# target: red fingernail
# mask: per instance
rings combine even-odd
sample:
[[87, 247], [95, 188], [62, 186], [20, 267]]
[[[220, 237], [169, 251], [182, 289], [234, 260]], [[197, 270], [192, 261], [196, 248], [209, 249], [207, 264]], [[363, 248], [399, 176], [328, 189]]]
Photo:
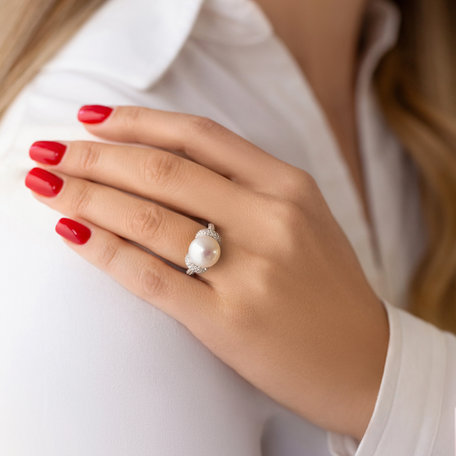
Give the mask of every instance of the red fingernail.
[[109, 107], [100, 105], [86, 105], [81, 107], [78, 113], [78, 120], [81, 122], [91, 124], [95, 124], [103, 122], [111, 113], [113, 109]]
[[61, 218], [55, 227], [56, 232], [63, 237], [68, 240], [74, 243], [81, 245], [86, 243], [89, 239], [91, 235], [90, 229], [83, 225], [71, 219], [65, 218]]
[[63, 180], [57, 176], [43, 169], [39, 168], [32, 168], [27, 175], [25, 181], [25, 185], [32, 190], [40, 195], [50, 197], [55, 196], [59, 193], [61, 189], [63, 184]]
[[31, 159], [44, 164], [53, 165], [57, 165], [61, 160], [66, 150], [67, 146], [63, 144], [57, 142], [49, 141], [37, 141], [32, 144], [29, 151], [29, 155]]

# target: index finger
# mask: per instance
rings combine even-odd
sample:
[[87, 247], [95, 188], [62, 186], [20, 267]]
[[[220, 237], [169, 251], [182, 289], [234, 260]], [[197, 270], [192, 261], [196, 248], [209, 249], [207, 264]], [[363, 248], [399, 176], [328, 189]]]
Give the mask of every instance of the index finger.
[[78, 114], [78, 118], [92, 134], [113, 141], [141, 143], [183, 153], [193, 160], [214, 171], [240, 183], [257, 188], [264, 188], [264, 183], [270, 181], [271, 173], [277, 174], [277, 166], [290, 166], [216, 122], [208, 118], [190, 114], [152, 109], [134, 106], [119, 106], [112, 108], [94, 105], [82, 106]]

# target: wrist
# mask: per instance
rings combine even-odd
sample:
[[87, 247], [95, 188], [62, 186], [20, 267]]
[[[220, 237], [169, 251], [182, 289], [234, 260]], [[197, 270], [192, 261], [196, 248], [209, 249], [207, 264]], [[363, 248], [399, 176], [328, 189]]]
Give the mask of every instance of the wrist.
[[352, 428], [348, 433], [357, 440], [361, 441], [366, 431], [374, 411], [380, 388], [383, 376], [389, 342], [389, 327], [387, 314], [383, 304], [379, 299], [381, 312], [379, 312], [379, 318], [375, 319], [370, 335], [370, 339], [365, 346], [367, 355], [362, 358], [368, 361], [364, 367], [363, 372], [360, 372], [360, 378], [364, 378], [364, 386], [355, 392], [355, 397], [354, 401], [356, 413], [352, 414], [353, 419]]

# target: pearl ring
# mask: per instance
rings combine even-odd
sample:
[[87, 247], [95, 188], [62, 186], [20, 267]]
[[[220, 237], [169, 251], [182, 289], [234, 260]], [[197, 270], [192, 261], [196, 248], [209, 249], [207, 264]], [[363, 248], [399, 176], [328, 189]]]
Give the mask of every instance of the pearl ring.
[[196, 234], [194, 239], [189, 246], [187, 255], [185, 257], [185, 263], [188, 268], [186, 272], [189, 275], [206, 272], [207, 269], [217, 263], [220, 257], [221, 251], [220, 245], [221, 243], [221, 236], [215, 231], [214, 224], [209, 223], [208, 228], [199, 230]]

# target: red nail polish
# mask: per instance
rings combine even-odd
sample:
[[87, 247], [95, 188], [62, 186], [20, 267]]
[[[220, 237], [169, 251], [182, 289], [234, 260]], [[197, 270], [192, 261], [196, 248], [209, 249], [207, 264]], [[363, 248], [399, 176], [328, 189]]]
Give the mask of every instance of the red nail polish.
[[81, 245], [86, 243], [89, 239], [91, 235], [90, 229], [83, 225], [71, 219], [65, 218], [61, 218], [55, 227], [56, 232], [63, 237], [68, 240], [74, 243]]
[[44, 164], [53, 165], [57, 165], [61, 160], [66, 150], [66, 145], [57, 142], [49, 141], [37, 141], [32, 144], [29, 151], [29, 155], [31, 159]]
[[57, 176], [43, 169], [39, 168], [32, 168], [27, 175], [25, 181], [25, 185], [32, 190], [40, 195], [50, 197], [55, 196], [59, 193], [61, 189], [63, 184], [63, 180]]
[[78, 113], [78, 120], [81, 122], [91, 124], [95, 124], [103, 122], [111, 113], [113, 109], [109, 107], [100, 105], [86, 105], [81, 107]]

